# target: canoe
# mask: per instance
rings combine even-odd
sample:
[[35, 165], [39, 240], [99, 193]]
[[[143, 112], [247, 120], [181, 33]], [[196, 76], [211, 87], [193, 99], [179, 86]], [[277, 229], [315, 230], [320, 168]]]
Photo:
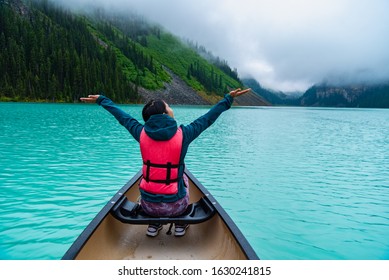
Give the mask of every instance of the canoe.
[[[186, 169], [185, 172], [189, 179], [191, 204], [187, 211], [182, 216], [171, 218], [157, 218], [148, 216], [134, 203], [140, 195], [138, 185], [142, 175], [141, 170], [116, 193], [84, 230], [67, 251], [62, 259], [67, 260], [122, 260], [126, 259], [143, 260], [162, 260], [166, 259], [201, 260], [227, 259], [232, 260], [259, 259], [257, 255], [237, 226], [206, 188]], [[184, 237], [176, 237], [167, 230], [171, 222], [180, 224], [191, 223]], [[155, 238], [146, 236], [147, 223], [159, 222], [166, 225]]]

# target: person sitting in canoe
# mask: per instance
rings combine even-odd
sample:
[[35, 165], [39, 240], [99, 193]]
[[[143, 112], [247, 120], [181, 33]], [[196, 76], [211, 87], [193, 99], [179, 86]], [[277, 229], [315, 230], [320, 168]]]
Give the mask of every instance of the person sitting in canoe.
[[[143, 160], [142, 177], [139, 187], [141, 195], [140, 203], [143, 209], [148, 215], [160, 217], [168, 217], [177, 216], [183, 213], [189, 204], [188, 180], [184, 174], [184, 160], [190, 143], [215, 122], [220, 115], [231, 107], [234, 98], [250, 91], [250, 89], [237, 89], [231, 91], [205, 114], [188, 125], [177, 126], [173, 111], [166, 102], [160, 99], [152, 99], [143, 107], [142, 114], [145, 124], [141, 123], [115, 105], [112, 100], [103, 95], [90, 95], [80, 98], [81, 101], [89, 103], [97, 103], [113, 115], [130, 133], [140, 144], [141, 155]], [[163, 225], [159, 224], [150, 224], [145, 234], [152, 237], [157, 236]], [[175, 225], [175, 236], [184, 236], [188, 225]]]

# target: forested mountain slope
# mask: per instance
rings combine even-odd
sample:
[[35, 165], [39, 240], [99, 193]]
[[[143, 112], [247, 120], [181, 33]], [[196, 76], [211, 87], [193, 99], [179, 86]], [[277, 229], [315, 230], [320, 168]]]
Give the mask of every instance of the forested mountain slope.
[[[78, 101], [79, 97], [90, 93], [105, 92], [117, 102], [138, 103], [154, 95], [169, 95], [171, 88], [175, 88], [175, 97], [170, 96], [176, 104], [207, 104], [215, 102], [230, 89], [243, 86], [236, 72], [232, 70], [224, 60], [210, 61], [205, 59], [192, 47], [158, 26], [149, 24], [141, 17], [107, 13], [100, 9], [93, 9], [93, 12], [84, 13], [67, 10], [47, 0], [38, 1], [0, 0], [0, 101], [30, 101], [73, 102]], [[244, 105], [261, 105], [257, 98], [254, 103]]]

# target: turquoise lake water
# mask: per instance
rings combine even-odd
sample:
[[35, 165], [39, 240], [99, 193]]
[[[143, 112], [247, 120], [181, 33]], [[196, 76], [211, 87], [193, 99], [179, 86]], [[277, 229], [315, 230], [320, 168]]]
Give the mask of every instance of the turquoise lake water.
[[[212, 193], [233, 219], [262, 259], [320, 259], [324, 260], [389, 259], [389, 110], [270, 107], [235, 107], [222, 115], [215, 124], [191, 144], [186, 160], [187, 167]], [[0, 103], [0, 259], [60, 259], [72, 243], [116, 191], [140, 169], [140, 152], [137, 144], [109, 113], [97, 105]], [[177, 122], [187, 124], [207, 111], [208, 107], [173, 106]], [[142, 106], [120, 106], [140, 120]]]

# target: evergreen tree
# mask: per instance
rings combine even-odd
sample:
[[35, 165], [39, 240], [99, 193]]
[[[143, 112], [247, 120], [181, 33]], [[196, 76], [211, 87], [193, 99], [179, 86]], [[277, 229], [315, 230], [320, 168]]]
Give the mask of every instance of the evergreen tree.
[[57, 7], [45, 0], [30, 3], [30, 12], [26, 15], [20, 15], [5, 3], [0, 3], [0, 46], [1, 50], [0, 59], [0, 97], [20, 101], [38, 100], [55, 101], [76, 101], [83, 95], [93, 92], [98, 92], [102, 90], [123, 96], [123, 100], [116, 100], [120, 102], [137, 101], [137, 95], [133, 88], [117, 63], [114, 51], [109, 48], [103, 49], [97, 42], [88, 29], [87, 24], [82, 17], [73, 16], [67, 11]]

